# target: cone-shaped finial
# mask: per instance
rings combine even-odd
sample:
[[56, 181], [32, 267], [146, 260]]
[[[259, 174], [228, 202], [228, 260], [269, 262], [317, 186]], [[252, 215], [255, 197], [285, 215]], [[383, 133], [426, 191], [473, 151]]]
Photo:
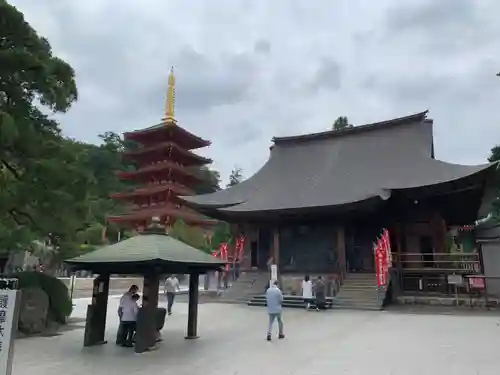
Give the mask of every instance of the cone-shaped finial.
[[168, 79], [168, 88], [166, 101], [165, 112], [165, 121], [166, 125], [175, 123], [175, 80], [174, 69], [172, 66]]

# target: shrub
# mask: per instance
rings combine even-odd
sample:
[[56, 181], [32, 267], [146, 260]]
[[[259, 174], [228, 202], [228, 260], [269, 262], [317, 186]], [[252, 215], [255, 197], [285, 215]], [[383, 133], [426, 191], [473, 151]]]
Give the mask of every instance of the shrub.
[[32, 288], [40, 288], [48, 295], [49, 301], [49, 319], [62, 324], [65, 324], [72, 311], [72, 302], [69, 296], [68, 289], [66, 285], [62, 281], [55, 277], [39, 272], [26, 271], [15, 274], [11, 276], [19, 280], [19, 289]]

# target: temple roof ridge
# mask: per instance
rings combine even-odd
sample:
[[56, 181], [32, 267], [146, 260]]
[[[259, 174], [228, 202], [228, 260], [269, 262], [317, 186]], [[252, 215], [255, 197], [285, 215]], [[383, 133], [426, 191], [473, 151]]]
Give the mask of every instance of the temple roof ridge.
[[328, 130], [319, 132], [309, 133], [297, 135], [277, 137], [273, 137], [272, 140], [274, 144], [289, 142], [311, 141], [316, 140], [350, 135], [368, 131], [384, 129], [394, 126], [416, 122], [431, 121], [433, 120], [427, 120], [428, 110], [420, 112], [397, 118], [360, 125], [339, 130]]

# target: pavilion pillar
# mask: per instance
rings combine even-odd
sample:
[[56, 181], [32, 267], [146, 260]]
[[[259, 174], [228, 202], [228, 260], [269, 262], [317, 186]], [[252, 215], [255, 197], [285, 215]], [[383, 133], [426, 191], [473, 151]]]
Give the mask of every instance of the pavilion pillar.
[[143, 298], [142, 306], [139, 312], [137, 323], [135, 351], [137, 353], [141, 353], [154, 347], [156, 343], [158, 329], [158, 314], [157, 310], [158, 306], [159, 282], [159, 275], [156, 271], [152, 270], [145, 275], [144, 274], [143, 294]]
[[106, 320], [108, 300], [110, 275], [106, 273], [102, 273], [94, 279], [93, 284], [92, 304], [88, 306], [87, 311], [84, 338], [84, 347], [106, 344], [105, 336]]
[[196, 339], [199, 337], [197, 333], [198, 313], [199, 287], [199, 274], [195, 272], [196, 273], [190, 273], [189, 278], [189, 294], [188, 311], [188, 315], [187, 334], [185, 339]]

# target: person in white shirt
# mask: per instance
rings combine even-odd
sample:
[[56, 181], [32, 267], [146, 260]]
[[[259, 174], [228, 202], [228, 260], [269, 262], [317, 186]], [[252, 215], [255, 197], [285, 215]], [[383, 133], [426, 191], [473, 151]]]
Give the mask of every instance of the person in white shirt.
[[165, 281], [165, 292], [167, 299], [167, 311], [168, 315], [172, 315], [172, 307], [174, 303], [176, 292], [180, 290], [180, 284], [178, 280], [175, 276], [176, 275], [170, 275]]
[[120, 299], [120, 300], [117, 313], [120, 319], [120, 323], [117, 334], [116, 344], [121, 346], [124, 342], [125, 338], [123, 330], [122, 321], [123, 307], [126, 302], [133, 296], [131, 295], [137, 294], [140, 288], [136, 285], [131, 285], [129, 289], [126, 293], [124, 293]]
[[123, 302], [122, 309], [122, 314], [121, 323], [123, 327], [124, 337], [124, 341], [121, 346], [128, 347], [132, 347], [133, 345], [132, 341], [136, 330], [136, 325], [139, 308], [137, 301], [139, 300], [139, 294], [134, 294]]
[[312, 282], [310, 279], [309, 275], [305, 275], [304, 279], [302, 282], [302, 295], [306, 306], [306, 310], [309, 310], [311, 304], [313, 300], [313, 287]]

